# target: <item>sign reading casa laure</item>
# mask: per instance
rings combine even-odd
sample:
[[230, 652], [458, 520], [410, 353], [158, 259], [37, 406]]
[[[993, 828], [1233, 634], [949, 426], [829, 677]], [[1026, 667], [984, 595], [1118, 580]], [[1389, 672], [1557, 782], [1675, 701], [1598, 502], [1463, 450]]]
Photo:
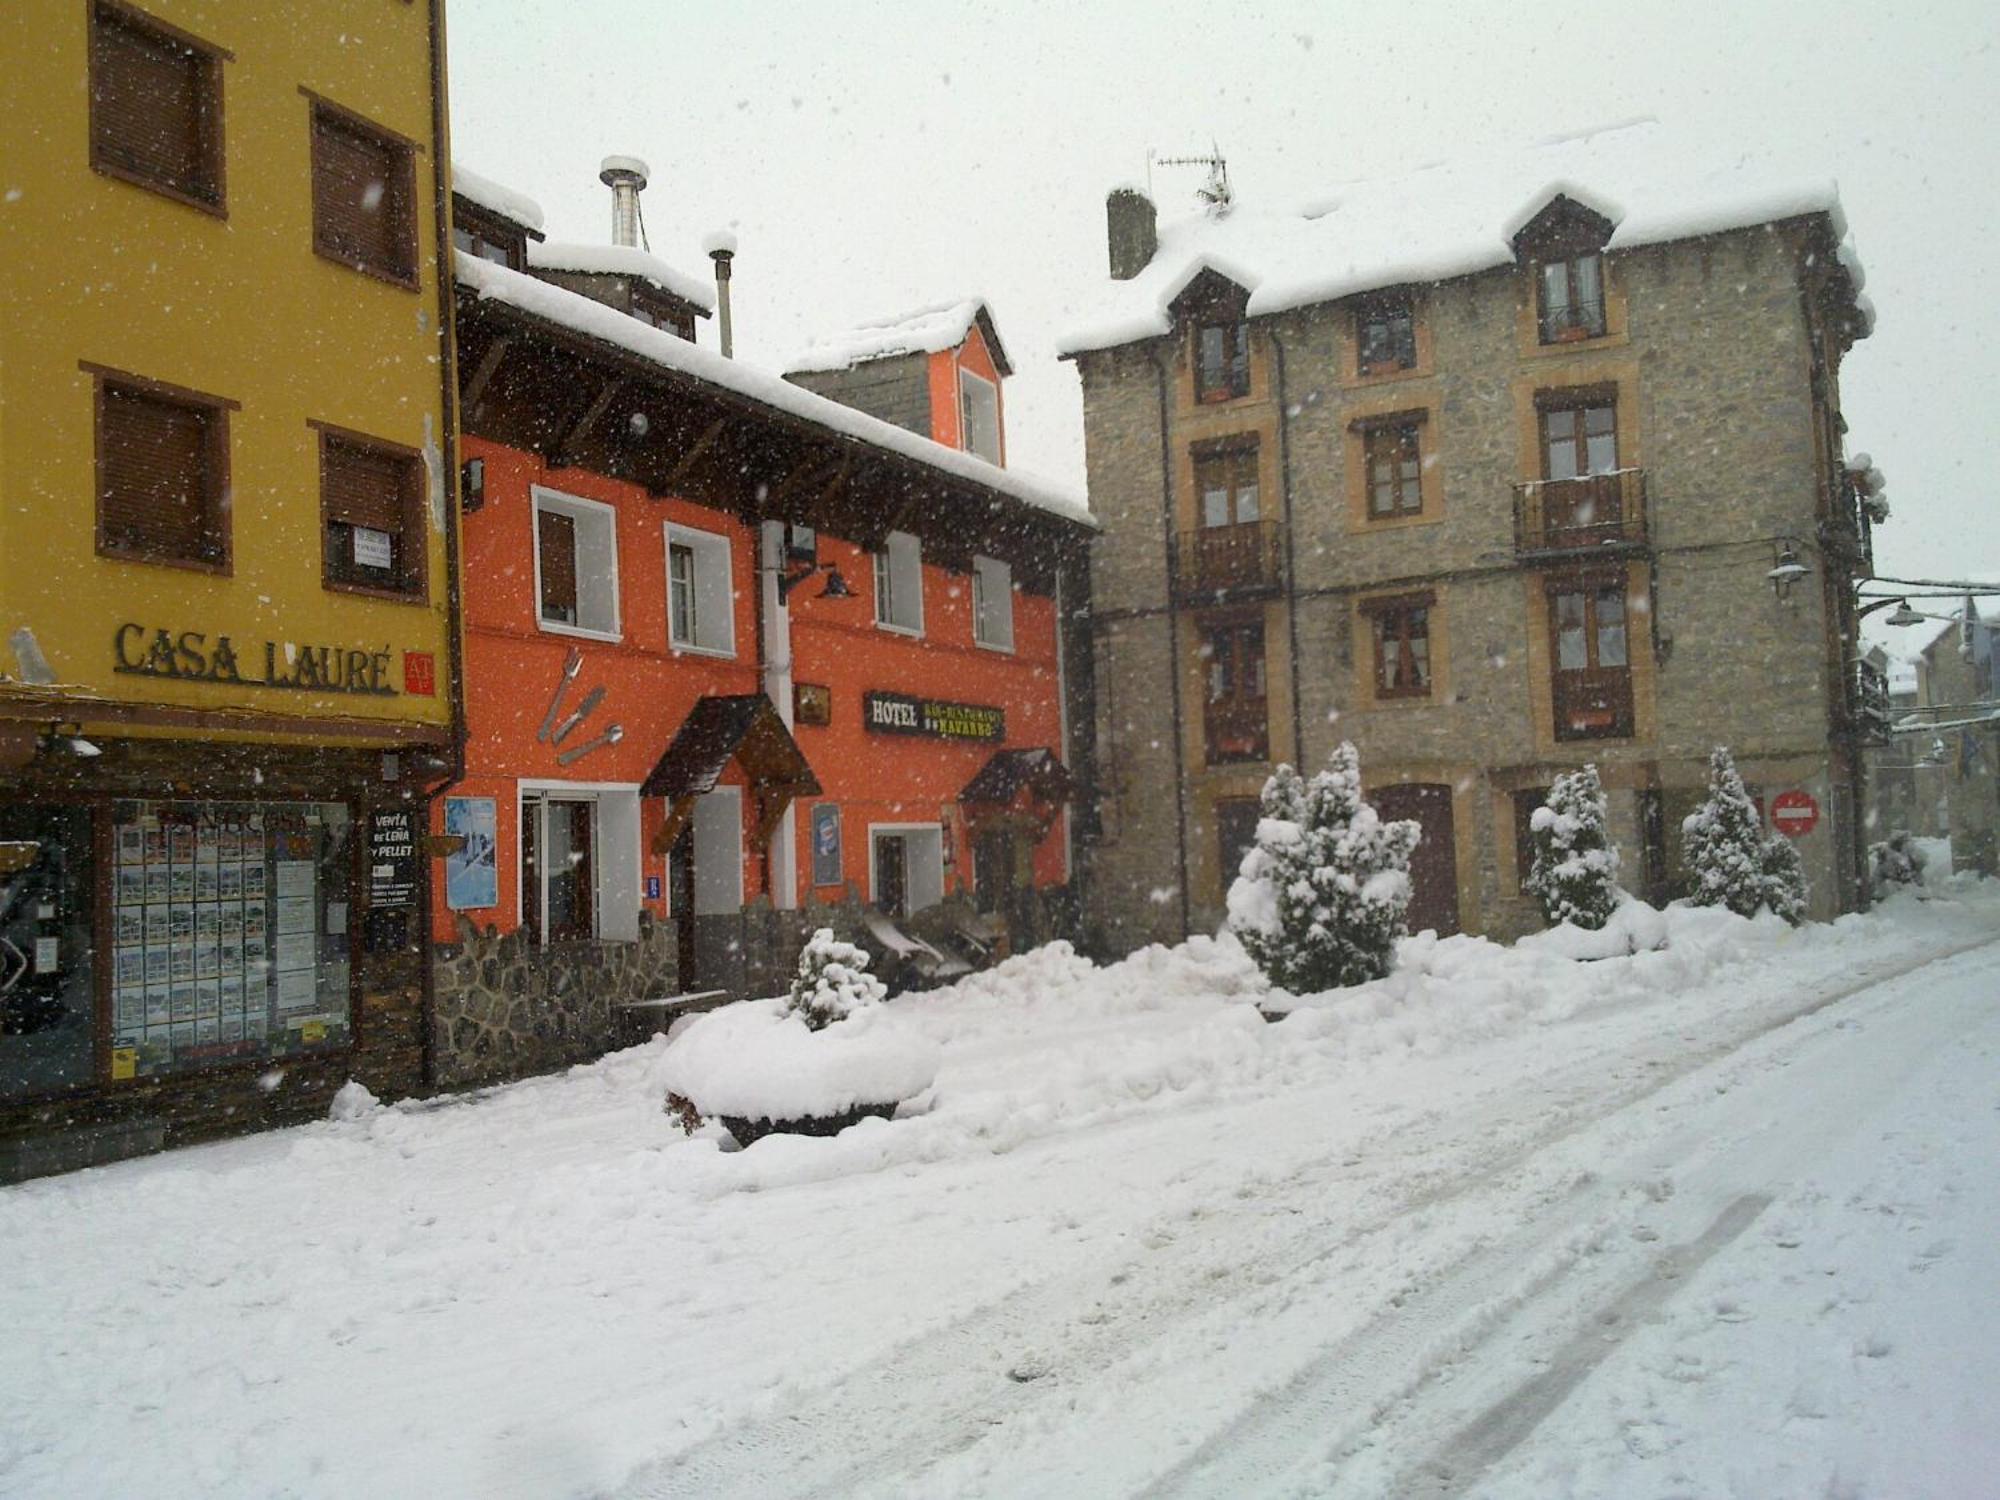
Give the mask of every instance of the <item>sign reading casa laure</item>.
[[396, 696], [398, 691], [392, 680], [390, 649], [368, 650], [268, 640], [250, 645], [240, 654], [231, 637], [123, 623], [113, 633], [114, 669], [120, 673], [240, 686], [370, 696]]
[[979, 742], [999, 742], [1005, 738], [1004, 709], [998, 706], [964, 704], [880, 691], [864, 694], [864, 727], [871, 732]]

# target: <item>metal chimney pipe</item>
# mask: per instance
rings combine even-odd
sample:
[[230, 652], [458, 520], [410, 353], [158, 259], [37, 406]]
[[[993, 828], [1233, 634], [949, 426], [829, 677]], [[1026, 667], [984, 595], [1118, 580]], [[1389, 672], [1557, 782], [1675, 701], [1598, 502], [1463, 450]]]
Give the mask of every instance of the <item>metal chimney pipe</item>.
[[645, 162], [635, 157], [612, 155], [604, 158], [600, 165], [600, 180], [611, 188], [613, 197], [612, 240], [613, 245], [637, 248], [640, 244], [638, 195], [647, 186], [650, 170]]
[[726, 229], [711, 232], [704, 240], [704, 249], [714, 263], [717, 292], [717, 308], [720, 351], [725, 358], [733, 357], [733, 331], [731, 301], [732, 262], [737, 248], [736, 236]]

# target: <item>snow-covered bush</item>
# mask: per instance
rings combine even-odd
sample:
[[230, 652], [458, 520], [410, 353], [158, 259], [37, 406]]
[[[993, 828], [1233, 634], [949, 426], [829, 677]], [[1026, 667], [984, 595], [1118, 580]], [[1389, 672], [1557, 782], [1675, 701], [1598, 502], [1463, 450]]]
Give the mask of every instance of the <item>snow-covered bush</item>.
[[1870, 874], [1871, 884], [1879, 891], [1885, 892], [1896, 887], [1921, 886], [1924, 882], [1928, 857], [1919, 840], [1907, 830], [1897, 830], [1888, 839], [1869, 846]]
[[1620, 903], [1616, 880], [1620, 861], [1618, 851], [1609, 844], [1606, 832], [1607, 804], [1596, 767], [1588, 764], [1580, 770], [1556, 777], [1544, 806], [1535, 810], [1531, 822], [1535, 858], [1526, 889], [1540, 904], [1545, 920], [1552, 926], [1567, 923], [1592, 931], [1602, 929]]
[[1703, 804], [1683, 821], [1686, 858], [1696, 884], [1690, 898], [1695, 905], [1719, 905], [1746, 917], [1765, 907], [1794, 925], [1803, 920], [1807, 890], [1802, 863], [1790, 841], [1778, 835], [1764, 838], [1755, 804], [1751, 801], [1726, 747], [1715, 747], [1710, 756], [1709, 796]]
[[789, 1009], [800, 1016], [810, 1030], [820, 1030], [886, 998], [886, 985], [868, 972], [869, 956], [857, 946], [837, 939], [830, 928], [817, 928], [803, 948], [788, 995]]
[[1411, 892], [1408, 864], [1421, 832], [1414, 821], [1384, 822], [1362, 798], [1357, 753], [1345, 742], [1334, 751], [1327, 768], [1306, 783], [1290, 765], [1280, 765], [1264, 787], [1257, 837], [1228, 893], [1229, 923], [1246, 951], [1270, 980], [1295, 994], [1302, 995], [1382, 978], [1393, 968], [1396, 939], [1405, 935], [1405, 916]]

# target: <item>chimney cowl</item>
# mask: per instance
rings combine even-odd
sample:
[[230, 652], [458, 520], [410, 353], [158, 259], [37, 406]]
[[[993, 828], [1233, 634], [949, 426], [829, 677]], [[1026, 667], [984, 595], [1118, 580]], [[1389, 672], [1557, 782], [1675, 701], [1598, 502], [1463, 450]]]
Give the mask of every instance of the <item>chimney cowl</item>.
[[1133, 187], [1119, 187], [1107, 195], [1106, 208], [1110, 274], [1113, 279], [1129, 280], [1139, 275], [1153, 259], [1158, 249], [1157, 211], [1154, 204], [1144, 193]]
[[637, 189], [642, 190], [649, 184], [650, 170], [646, 162], [636, 157], [620, 155], [607, 155], [600, 163], [600, 181], [606, 185], [615, 188], [623, 181], [628, 181]]
[[613, 201], [612, 244], [619, 246], [639, 248], [642, 238], [639, 203], [639, 195], [649, 182], [650, 170], [643, 160], [632, 156], [609, 155], [600, 164], [600, 181], [611, 188]]

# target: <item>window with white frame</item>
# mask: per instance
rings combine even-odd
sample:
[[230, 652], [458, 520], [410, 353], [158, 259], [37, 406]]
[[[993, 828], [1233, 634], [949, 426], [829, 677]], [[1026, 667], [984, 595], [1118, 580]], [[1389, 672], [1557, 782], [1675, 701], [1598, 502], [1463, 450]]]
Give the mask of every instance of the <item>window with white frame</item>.
[[1002, 462], [998, 385], [966, 369], [960, 368], [960, 383], [962, 426], [964, 449], [997, 466]]
[[886, 536], [882, 548], [874, 554], [876, 624], [883, 628], [918, 634], [923, 632], [923, 612], [921, 548], [918, 538], [905, 532], [893, 531]]
[[665, 528], [667, 546], [670, 641], [674, 648], [723, 655], [735, 654], [731, 543], [726, 536], [668, 523]]
[[639, 799], [637, 789], [552, 784], [522, 788], [520, 811], [521, 924], [537, 944], [598, 940], [629, 941], [638, 937], [639, 890]]
[[975, 643], [983, 647], [1010, 652], [1014, 649], [1013, 596], [1010, 565], [992, 558], [976, 556], [973, 563], [972, 584]]
[[615, 510], [607, 504], [538, 488], [534, 492], [535, 518], [535, 557], [538, 616], [541, 627], [552, 632], [616, 639], [620, 630]]

